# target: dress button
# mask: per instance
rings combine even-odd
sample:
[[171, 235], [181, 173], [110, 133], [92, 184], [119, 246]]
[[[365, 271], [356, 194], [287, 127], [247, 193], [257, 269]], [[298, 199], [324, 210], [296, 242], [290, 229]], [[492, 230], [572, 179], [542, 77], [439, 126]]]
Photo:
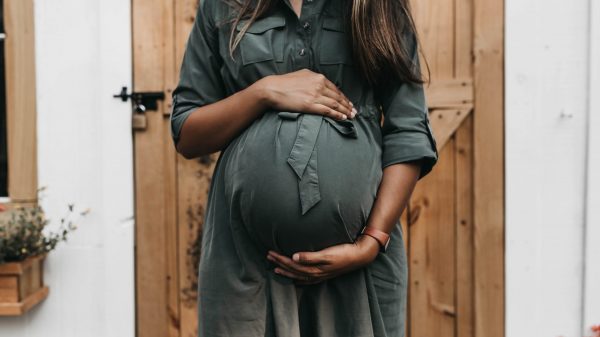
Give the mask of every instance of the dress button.
[[305, 54], [305, 49], [303, 48], [299, 51], [299, 55], [302, 56], [306, 55]]
[[308, 29], [310, 27], [310, 23], [308, 22], [304, 22], [303, 27], [304, 29]]

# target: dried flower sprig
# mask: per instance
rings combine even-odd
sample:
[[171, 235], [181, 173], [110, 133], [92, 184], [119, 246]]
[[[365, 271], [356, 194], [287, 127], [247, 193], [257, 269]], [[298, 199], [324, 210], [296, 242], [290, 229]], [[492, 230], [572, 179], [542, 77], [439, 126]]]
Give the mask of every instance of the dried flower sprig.
[[[39, 203], [32, 206], [21, 206], [11, 212], [10, 217], [6, 222], [0, 222], [0, 263], [16, 261], [22, 261], [28, 257], [46, 253], [54, 249], [59, 241], [66, 241], [69, 233], [77, 228], [73, 215], [85, 216], [89, 213], [89, 209], [80, 212], [76, 212], [73, 204], [69, 204], [67, 212], [60, 220], [60, 225], [57, 230], [44, 232], [44, 230], [50, 221], [45, 216], [44, 210]], [[38, 200], [41, 199], [40, 192], [46, 189], [43, 187], [38, 190]], [[6, 211], [6, 207], [2, 206], [0, 212]]]

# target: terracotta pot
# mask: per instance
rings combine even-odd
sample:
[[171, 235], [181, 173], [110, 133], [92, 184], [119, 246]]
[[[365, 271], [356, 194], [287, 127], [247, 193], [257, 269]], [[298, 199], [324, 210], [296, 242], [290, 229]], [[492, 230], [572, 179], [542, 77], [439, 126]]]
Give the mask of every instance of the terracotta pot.
[[23, 314], [47, 297], [49, 290], [43, 283], [43, 264], [46, 254], [33, 256], [19, 262], [12, 262], [0, 264], [0, 316], [17, 316]]

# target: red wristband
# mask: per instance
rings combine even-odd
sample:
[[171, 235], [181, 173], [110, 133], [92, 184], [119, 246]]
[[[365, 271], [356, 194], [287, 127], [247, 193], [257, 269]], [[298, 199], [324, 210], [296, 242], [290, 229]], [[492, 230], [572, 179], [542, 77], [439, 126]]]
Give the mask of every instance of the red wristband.
[[374, 238], [379, 242], [380, 246], [380, 250], [381, 252], [385, 252], [386, 251], [390, 241], [390, 237], [389, 234], [385, 233], [385, 232], [368, 226], [364, 226], [360, 234], [368, 235]]

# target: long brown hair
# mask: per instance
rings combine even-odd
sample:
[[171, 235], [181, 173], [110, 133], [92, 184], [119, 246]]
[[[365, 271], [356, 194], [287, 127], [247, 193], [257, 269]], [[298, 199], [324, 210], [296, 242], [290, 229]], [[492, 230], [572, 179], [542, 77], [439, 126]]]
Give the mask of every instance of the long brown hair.
[[[390, 80], [390, 75], [395, 75], [399, 80], [420, 84], [425, 82], [420, 69], [414, 61], [411, 49], [411, 45], [418, 49], [418, 37], [408, 0], [346, 0], [351, 12], [347, 24], [351, 27], [353, 52], [364, 77], [373, 85], [380, 85]], [[273, 9], [281, 0], [223, 0], [235, 9], [237, 14], [233, 21], [232, 27], [236, 27], [240, 20], [248, 18], [248, 22], [240, 30], [237, 34], [235, 29], [231, 30], [229, 44], [230, 54], [238, 46], [245, 32], [253, 22]], [[407, 42], [407, 37], [412, 40]]]

